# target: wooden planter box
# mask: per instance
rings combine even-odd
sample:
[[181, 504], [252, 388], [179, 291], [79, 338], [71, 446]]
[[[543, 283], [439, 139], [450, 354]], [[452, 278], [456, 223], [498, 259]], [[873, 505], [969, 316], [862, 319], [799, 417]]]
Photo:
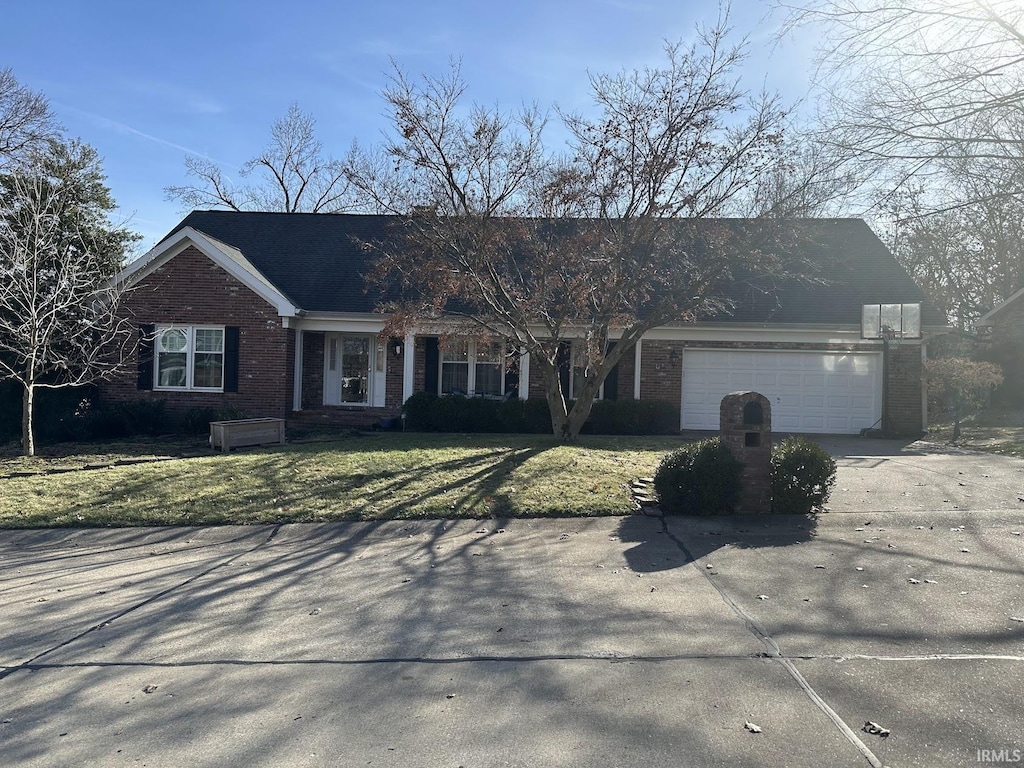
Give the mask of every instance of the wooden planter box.
[[285, 420], [277, 418], [255, 418], [250, 419], [210, 422], [210, 442], [213, 449], [228, 451], [234, 448], [275, 443], [281, 444], [285, 443]]

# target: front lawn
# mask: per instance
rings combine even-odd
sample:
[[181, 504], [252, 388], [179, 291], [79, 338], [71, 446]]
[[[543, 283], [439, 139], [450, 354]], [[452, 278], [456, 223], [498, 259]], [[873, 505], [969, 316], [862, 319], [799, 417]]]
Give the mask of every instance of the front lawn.
[[[410, 518], [468, 518], [542, 516], [588, 516], [628, 514], [633, 510], [628, 485], [636, 477], [652, 475], [664, 453], [681, 444], [678, 437], [585, 437], [573, 446], [558, 445], [549, 437], [530, 435], [383, 434], [347, 436], [336, 440], [162, 460], [138, 464], [117, 464], [118, 456], [107, 449], [103, 462], [78, 461], [83, 465], [109, 464], [104, 468], [81, 468], [23, 477], [21, 473], [53, 467], [53, 460], [0, 459], [0, 527], [105, 526], [233, 524]], [[159, 443], [140, 453], [162, 454]]]
[[[961, 437], [955, 444], [959, 447], [1024, 458], [1024, 412], [992, 409], [966, 416], [961, 423]], [[953, 444], [953, 422], [947, 418], [933, 419], [929, 427], [929, 440], [946, 444]]]

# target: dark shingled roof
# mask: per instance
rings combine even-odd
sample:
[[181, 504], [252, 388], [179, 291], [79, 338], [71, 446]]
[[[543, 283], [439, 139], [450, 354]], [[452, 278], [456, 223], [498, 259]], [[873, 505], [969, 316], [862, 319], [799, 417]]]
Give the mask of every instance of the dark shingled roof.
[[[784, 323], [838, 325], [859, 324], [863, 303], [922, 303], [922, 325], [945, 326], [946, 318], [928, 300], [865, 222], [859, 219], [727, 220], [696, 221], [696, 226], [714, 226], [742, 230], [756, 242], [790, 242], [796, 256], [819, 266], [818, 275], [825, 283], [785, 282], [753, 288], [741, 280], [728, 291], [736, 306], [730, 315], [705, 319], [728, 323]], [[369, 215], [212, 211], [192, 211], [171, 233], [188, 225], [240, 250], [257, 269], [298, 307], [309, 312], [373, 312], [379, 295], [367, 290], [362, 276], [370, 271], [373, 257], [358, 242], [387, 240], [388, 225], [400, 220], [395, 217]]]

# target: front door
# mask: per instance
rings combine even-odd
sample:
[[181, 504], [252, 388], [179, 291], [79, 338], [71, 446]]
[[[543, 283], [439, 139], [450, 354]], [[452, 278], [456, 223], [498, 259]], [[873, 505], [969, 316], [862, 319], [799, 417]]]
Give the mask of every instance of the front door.
[[324, 366], [324, 405], [369, 405], [371, 392], [370, 358], [371, 342], [370, 336], [363, 336], [329, 333], [325, 335]]

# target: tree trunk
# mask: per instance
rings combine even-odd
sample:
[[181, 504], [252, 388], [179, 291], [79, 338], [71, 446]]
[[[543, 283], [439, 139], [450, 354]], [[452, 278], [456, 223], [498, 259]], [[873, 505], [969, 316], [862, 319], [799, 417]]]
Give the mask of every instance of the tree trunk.
[[565, 396], [562, 389], [557, 360], [544, 360], [541, 365], [545, 382], [546, 396], [551, 414], [553, 435], [562, 442], [574, 442], [578, 437], [591, 412], [595, 400], [602, 384], [607, 377], [607, 372], [619, 362], [624, 351], [632, 349], [635, 342], [627, 345], [619, 344], [604, 362], [605, 372], [601, 375], [587, 377], [571, 410], [567, 411]]
[[544, 372], [546, 397], [552, 419], [552, 433], [560, 442], [570, 442], [575, 438], [571, 434], [570, 425], [558, 370], [557, 365], [544, 365]]
[[955, 442], [959, 441], [961, 434], [961, 426], [960, 422], [961, 416], [961, 400], [959, 392], [954, 392], [954, 428], [952, 440]]
[[561, 388], [561, 381], [557, 367], [553, 367], [551, 371], [545, 370], [546, 388], [547, 399], [552, 419], [552, 429], [554, 436], [562, 442], [575, 442], [591, 411], [600, 383], [589, 379], [581, 390], [571, 410], [567, 411], [565, 398]]
[[35, 387], [33, 383], [28, 383], [24, 385], [23, 396], [22, 433], [22, 442], [23, 452], [25, 456], [35, 456], [35, 446], [33, 426], [34, 406], [34, 394]]

